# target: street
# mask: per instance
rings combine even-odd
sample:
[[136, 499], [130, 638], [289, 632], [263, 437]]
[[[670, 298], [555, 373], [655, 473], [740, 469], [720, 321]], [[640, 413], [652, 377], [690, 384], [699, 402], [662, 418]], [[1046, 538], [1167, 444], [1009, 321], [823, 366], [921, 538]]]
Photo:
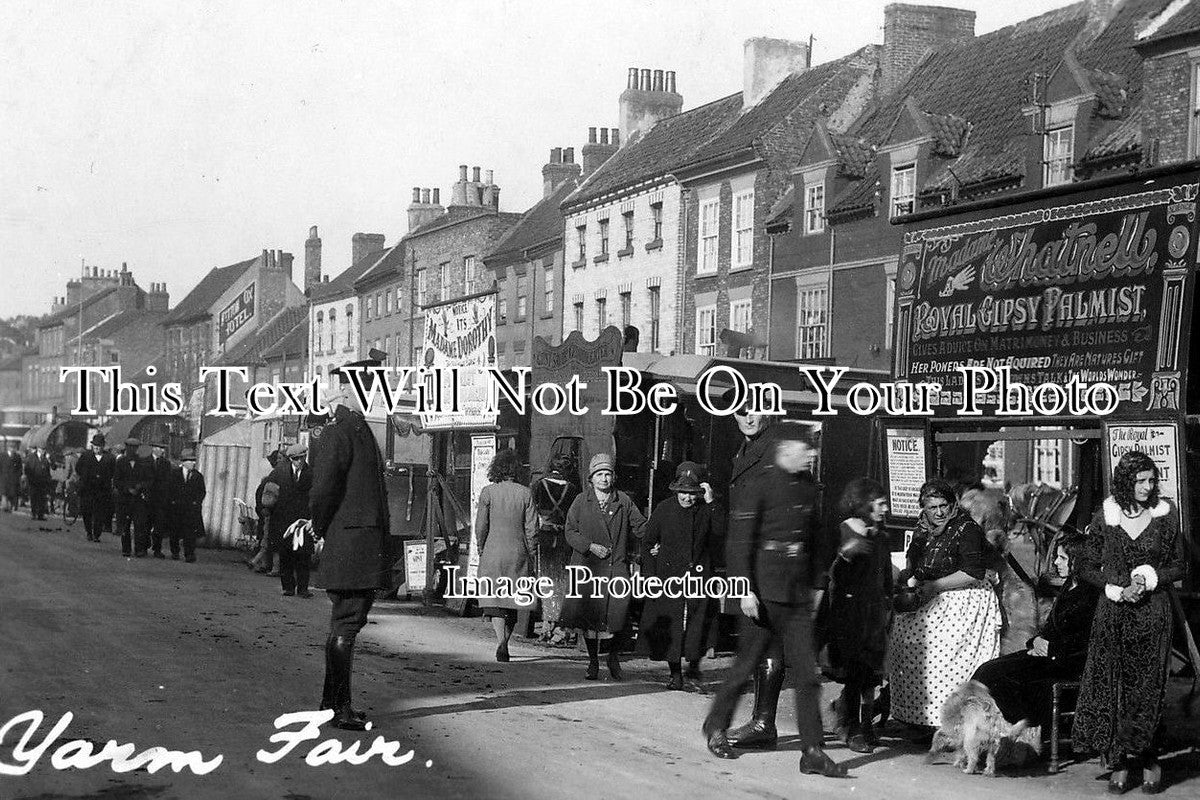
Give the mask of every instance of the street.
[[[927, 765], [918, 746], [885, 735], [886, 746], [862, 757], [831, 741], [828, 752], [851, 768], [851, 779], [840, 781], [798, 775], [799, 747], [790, 738], [774, 753], [750, 753], [735, 761], [718, 761], [707, 753], [699, 731], [708, 697], [664, 691], [665, 666], [630, 658], [624, 683], [584, 681], [585, 660], [573, 650], [550, 649], [515, 639], [511, 664], [496, 664], [490, 627], [480, 619], [460, 619], [412, 602], [379, 602], [359, 640], [354, 669], [355, 704], [370, 714], [374, 730], [358, 735], [326, 728], [272, 764], [255, 755], [280, 749], [271, 739], [279, 715], [317, 708], [330, 603], [319, 590], [314, 598], [281, 597], [278, 581], [250, 573], [237, 552], [200, 549], [198, 563], [120, 557], [118, 541], [107, 534], [99, 545], [85, 541], [82, 523], [33, 522], [25, 515], [0, 515], [0, 661], [4, 673], [0, 725], [35, 709], [46, 717], [30, 738], [32, 750], [67, 711], [74, 719], [26, 775], [0, 775], [0, 799], [64, 798], [288, 798], [555, 798], [559, 797], [940, 798], [968, 793], [980, 799], [1103, 797], [1107, 785], [1095, 760], [1049, 777], [1042, 763], [994, 778], [964, 775], [948, 765]], [[88, 740], [98, 750], [110, 739], [142, 751], [155, 746], [224, 759], [208, 773], [137, 770], [118, 774], [109, 759], [86, 769], [56, 769], [50, 756], [69, 740]], [[395, 754], [414, 753], [407, 763], [391, 767], [378, 755], [358, 764], [307, 765], [305, 758], [318, 743], [332, 738], [365, 754], [378, 735], [396, 744]], [[1200, 752], [1183, 748], [1164, 760], [1168, 798], [1200, 795]], [[0, 761], [6, 769], [20, 764], [12, 749], [29, 726], [14, 727], [0, 744]], [[1176, 743], [1197, 740], [1195, 720], [1169, 726]], [[780, 733], [795, 733], [789, 690], [780, 705]], [[706, 684], [711, 690], [728, 658], [707, 663]], [[737, 721], [749, 714], [745, 697]]]

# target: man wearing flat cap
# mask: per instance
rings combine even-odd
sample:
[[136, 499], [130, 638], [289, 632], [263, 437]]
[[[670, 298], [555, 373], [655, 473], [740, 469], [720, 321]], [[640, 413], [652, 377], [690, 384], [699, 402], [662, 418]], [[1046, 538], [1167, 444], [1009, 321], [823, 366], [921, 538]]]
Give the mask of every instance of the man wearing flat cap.
[[196, 455], [193, 449], [185, 448], [181, 456], [181, 466], [172, 471], [173, 486], [171, 492], [172, 510], [169, 528], [169, 545], [172, 559], [179, 560], [181, 542], [185, 562], [192, 563], [196, 561], [195, 548], [197, 539], [204, 531], [202, 506], [206, 493], [205, 479], [196, 467]]
[[155, 476], [153, 462], [138, 438], [130, 438], [125, 440], [125, 455], [117, 461], [113, 482], [116, 507], [116, 530], [121, 538], [123, 556], [147, 557], [150, 544], [150, 505]]
[[75, 471], [79, 479], [80, 508], [88, 541], [99, 542], [106, 520], [112, 515], [112, 499], [111, 490], [116, 458], [105, 450], [106, 440], [104, 434], [98, 433], [91, 438], [90, 449], [81, 454], [75, 465]]
[[[279, 460], [267, 479], [278, 487], [277, 498], [269, 516], [268, 535], [276, 548], [279, 558], [279, 569], [283, 595], [309, 598], [313, 596], [309, 590], [310, 564], [314, 541], [309, 533], [293, 529], [296, 521], [308, 519], [313, 472], [307, 461], [307, 447], [297, 443], [287, 449], [286, 458]], [[287, 536], [288, 530], [293, 530], [293, 535]]]
[[366, 730], [366, 716], [352, 709], [351, 678], [354, 641], [365, 623], [377, 589], [391, 585], [390, 528], [382, 459], [351, 381], [349, 370], [359, 370], [359, 384], [369, 390], [374, 376], [366, 370], [382, 365], [377, 358], [351, 363], [331, 373], [339, 382], [330, 386], [329, 402], [333, 416], [323, 430], [315, 456], [309, 506], [312, 534], [325, 540], [320, 569], [322, 583], [332, 603], [330, 631], [326, 643], [326, 676], [321, 708], [335, 710], [333, 726], [347, 730]]
[[167, 442], [159, 440], [151, 443], [153, 473], [154, 479], [149, 498], [149, 523], [152, 553], [155, 558], [166, 558], [161, 549], [165, 537], [169, 540], [173, 526], [171, 516], [173, 501], [171, 495], [171, 489], [175, 482], [173, 465], [167, 455]]

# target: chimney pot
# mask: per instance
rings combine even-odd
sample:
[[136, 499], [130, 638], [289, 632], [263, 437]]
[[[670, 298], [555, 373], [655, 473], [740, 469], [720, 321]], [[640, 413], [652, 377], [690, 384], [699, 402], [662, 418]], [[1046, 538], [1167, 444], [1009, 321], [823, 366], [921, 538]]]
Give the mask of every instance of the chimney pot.
[[484, 172], [485, 178], [484, 183], [487, 185], [493, 185], [493, 177], [494, 171], [491, 169], [489, 169]]
[[593, 144], [597, 142], [597, 127], [589, 127], [589, 143]]
[[620, 142], [620, 130], [615, 128], [611, 130], [611, 144], [619, 146]]
[[412, 192], [413, 192], [412, 203], [417, 204], [421, 202], [421, 189], [418, 187], [413, 187]]
[[638, 69], [635, 67], [630, 67], [628, 70], [627, 89], [638, 89]]
[[574, 163], [574, 148], [570, 147], [563, 150], [563, 163], [572, 164]]
[[604, 145], [609, 143], [609, 128], [600, 128], [600, 144]]
[[652, 90], [651, 75], [651, 71], [648, 67], [641, 70], [641, 84], [640, 88], [645, 91], [648, 91]]
[[666, 71], [666, 91], [672, 93], [676, 92], [676, 71]]
[[481, 179], [481, 174], [480, 176], [481, 168], [475, 165], [472, 169], [472, 183], [479, 183]]
[[309, 238], [314, 239], [319, 238], [318, 233], [318, 226], [314, 225], [310, 227]]
[[468, 169], [467, 165], [459, 165], [459, 180], [465, 183], [468, 179]]
[[563, 159], [563, 149], [558, 147], [552, 148], [550, 156], [550, 163], [555, 164], [562, 163]]
[[658, 70], [654, 70], [653, 75], [653, 91], [664, 91], [664, 71], [660, 69]]
[[432, 191], [432, 203], [435, 205], [440, 205], [440, 189], [435, 187]]
[[421, 190], [421, 198], [420, 202], [423, 204], [429, 204], [431, 199], [431, 189], [425, 188]]

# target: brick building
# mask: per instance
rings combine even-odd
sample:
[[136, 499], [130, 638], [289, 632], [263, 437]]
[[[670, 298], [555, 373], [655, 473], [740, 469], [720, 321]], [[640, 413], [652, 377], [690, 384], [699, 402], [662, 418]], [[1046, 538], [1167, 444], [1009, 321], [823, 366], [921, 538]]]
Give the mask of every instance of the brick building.
[[[356, 358], [359, 351], [359, 339], [361, 331], [359, 301], [353, 283], [385, 255], [385, 237], [381, 234], [355, 233], [352, 238], [351, 264], [334, 278], [314, 283], [308, 287], [309, 306], [307, 374], [314, 377], [328, 376], [330, 370]], [[306, 274], [321, 274], [321, 240], [317, 234], [317, 226], [312, 226], [305, 248]]]
[[559, 343], [562, 328], [563, 290], [563, 219], [560, 207], [563, 200], [577, 188], [582, 166], [574, 162], [574, 148], [554, 148], [547, 163], [542, 167], [544, 197], [526, 212], [481, 261], [497, 285], [497, 363], [503, 369], [530, 365], [533, 337], [540, 336], [553, 343]]

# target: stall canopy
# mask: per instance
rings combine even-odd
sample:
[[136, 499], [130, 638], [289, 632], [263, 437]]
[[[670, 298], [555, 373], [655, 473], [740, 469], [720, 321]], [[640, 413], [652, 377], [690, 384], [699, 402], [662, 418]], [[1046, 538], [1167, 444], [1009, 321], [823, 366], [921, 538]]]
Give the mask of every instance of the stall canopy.
[[86, 448], [88, 432], [91, 427], [85, 422], [78, 420], [62, 420], [62, 421], [46, 423], [33, 427], [22, 437], [20, 446], [22, 450], [26, 450], [37, 447], [60, 451], [70, 448]]
[[123, 442], [130, 437], [135, 437], [146, 443], [156, 441], [169, 442], [172, 456], [176, 454], [176, 439], [182, 447], [183, 437], [179, 434], [187, 432], [188, 423], [183, 417], [162, 415], [132, 415], [111, 417], [112, 423], [103, 430], [109, 448]]

